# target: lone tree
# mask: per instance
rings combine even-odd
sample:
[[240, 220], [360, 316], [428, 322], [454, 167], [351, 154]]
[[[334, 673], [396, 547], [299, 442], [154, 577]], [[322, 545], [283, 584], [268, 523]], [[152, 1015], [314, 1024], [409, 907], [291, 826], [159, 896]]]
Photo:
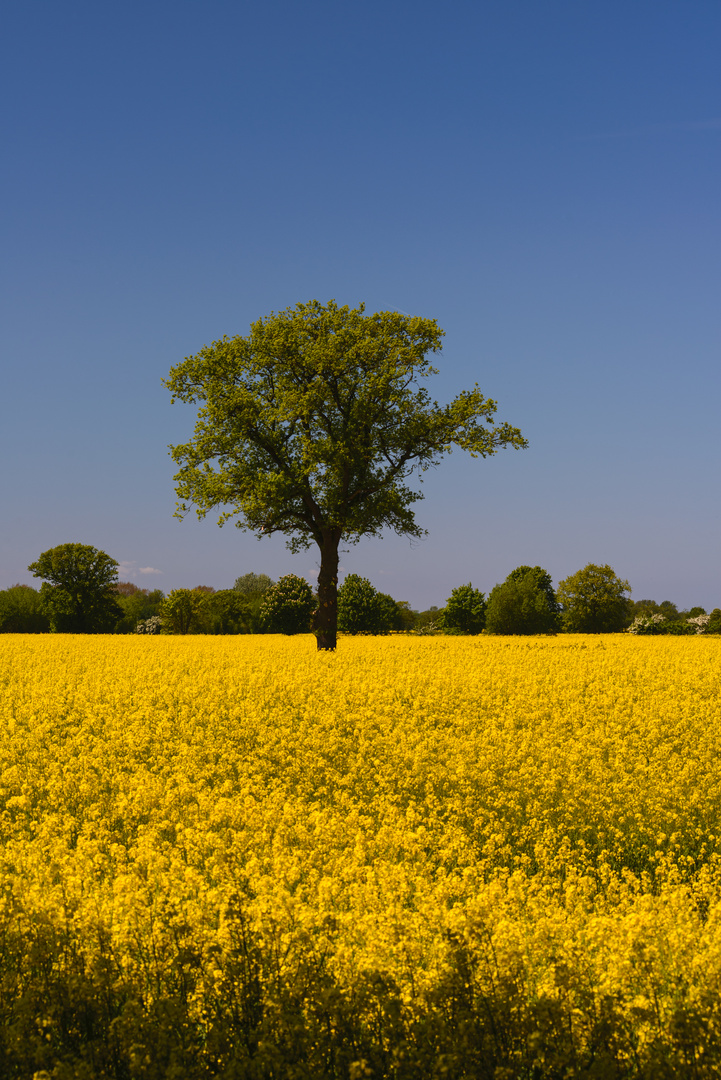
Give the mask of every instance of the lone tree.
[[497, 403], [484, 397], [478, 387], [460, 393], [450, 404], [440, 407], [418, 381], [436, 373], [426, 355], [440, 350], [443, 333], [436, 321], [389, 311], [366, 316], [364, 304], [354, 309], [311, 301], [255, 321], [248, 336], [224, 337], [172, 368], [165, 383], [175, 399], [200, 405], [193, 439], [170, 449], [181, 470], [175, 476], [179, 517], [194, 503], [199, 517], [221, 506], [220, 525], [237, 514], [237, 525], [261, 536], [286, 533], [290, 551], [319, 546], [318, 607], [313, 624], [319, 650], [336, 648], [338, 551], [341, 540], [352, 543], [390, 528], [400, 535], [419, 537], [425, 533], [416, 523], [412, 505], [423, 496], [406, 485], [409, 476], [435, 465], [454, 445], [484, 458], [505, 446], [526, 446], [520, 431], [506, 423], [492, 426]]
[[75, 543], [59, 545], [42, 553], [28, 568], [36, 577], [44, 579], [40, 592], [42, 608], [47, 614], [52, 632], [83, 633], [109, 632], [124, 612], [118, 603], [116, 590], [118, 562], [95, 547]]

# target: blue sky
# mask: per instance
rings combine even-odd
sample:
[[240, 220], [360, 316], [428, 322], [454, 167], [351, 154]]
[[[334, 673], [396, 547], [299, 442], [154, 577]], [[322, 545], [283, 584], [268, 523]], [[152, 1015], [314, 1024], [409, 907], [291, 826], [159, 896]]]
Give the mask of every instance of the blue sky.
[[434, 395], [442, 401], [475, 382], [499, 403], [498, 417], [521, 427], [531, 446], [479, 462], [456, 452], [426, 479], [416, 518], [430, 533], [421, 544], [391, 536], [349, 548], [341, 564], [416, 607], [443, 604], [452, 587], [469, 581], [486, 591], [520, 563], [541, 564], [557, 581], [590, 562], [610, 563], [641, 598], [721, 606], [719, 465], [721, 225], [721, 5], [715, 2], [504, 0], [447, 3], [229, 2], [225, 0], [128, 0], [124, 3], [29, 0], [4, 10], [0, 69], [3, 131], [0, 433], [3, 521], [0, 549], [0, 587], [34, 580], [25, 568], [40, 552], [65, 541], [93, 544], [122, 562], [122, 577], [150, 587], [228, 586], [244, 572], [317, 574], [315, 553], [291, 556], [280, 539], [260, 542], [231, 526], [173, 518], [175, 496], [167, 445], [189, 437], [194, 411], [171, 402], [160, 380], [174, 364], [223, 334], [246, 333], [252, 319], [312, 298], [435, 317], [447, 333]]

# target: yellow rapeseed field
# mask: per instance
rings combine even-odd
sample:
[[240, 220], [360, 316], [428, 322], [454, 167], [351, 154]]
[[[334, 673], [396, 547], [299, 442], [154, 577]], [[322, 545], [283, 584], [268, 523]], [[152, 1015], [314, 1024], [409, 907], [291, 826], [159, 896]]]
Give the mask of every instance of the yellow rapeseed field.
[[316, 653], [312, 637], [1, 636], [0, 641], [0, 904], [0, 1076], [57, 1078], [132, 1077], [489, 1077], [701, 1077], [721, 1074], [721, 638], [560, 635], [554, 638], [341, 638], [337, 654]]

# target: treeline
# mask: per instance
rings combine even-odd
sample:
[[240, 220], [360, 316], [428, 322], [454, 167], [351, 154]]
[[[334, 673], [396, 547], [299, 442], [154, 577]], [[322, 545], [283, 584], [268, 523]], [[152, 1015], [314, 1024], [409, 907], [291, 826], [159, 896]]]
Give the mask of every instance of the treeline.
[[[444, 607], [417, 612], [376, 592], [368, 581], [355, 575], [349, 576], [339, 590], [338, 607], [339, 628], [349, 632], [377, 633], [398, 629], [419, 633], [532, 635], [564, 632], [585, 633], [607, 633], [628, 631], [634, 634], [686, 634], [721, 633], [721, 608], [708, 613], [700, 606], [681, 612], [670, 600], [657, 603], [651, 600], [631, 601], [629, 582], [620, 579], [610, 566], [589, 565], [565, 579], [554, 589], [550, 574], [541, 567], [519, 566], [486, 595], [470, 583], [453, 589]], [[395, 624], [383, 619], [383, 610], [390, 611], [389, 601], [397, 607]]]
[[[19, 584], [0, 592], [0, 633], [92, 633], [199, 634], [308, 633], [318, 600], [307, 580], [291, 574], [274, 581], [266, 574], [247, 573], [237, 578], [232, 588], [219, 590], [206, 586], [173, 590], [167, 594], [117, 580], [117, 562], [105, 553], [86, 545], [66, 544], [45, 552], [28, 568], [44, 580], [40, 590]], [[353, 634], [383, 634], [393, 632], [424, 634], [548, 634], [561, 632], [600, 633], [627, 631], [637, 635], [721, 633], [721, 609], [706, 612], [701, 606], [680, 612], [671, 601], [631, 600], [629, 583], [619, 578], [610, 566], [589, 564], [554, 587], [550, 574], [541, 567], [519, 566], [486, 595], [469, 583], [453, 589], [444, 607], [418, 611], [375, 588], [367, 579], [351, 573], [338, 590], [338, 630]]]

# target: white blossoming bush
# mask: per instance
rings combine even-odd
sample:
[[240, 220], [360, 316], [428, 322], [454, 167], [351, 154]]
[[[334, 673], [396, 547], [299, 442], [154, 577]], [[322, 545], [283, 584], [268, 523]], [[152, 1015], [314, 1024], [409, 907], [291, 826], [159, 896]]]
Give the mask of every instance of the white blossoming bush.
[[667, 621], [663, 615], [657, 613], [649, 616], [637, 616], [632, 624], [627, 628], [627, 632], [636, 635], [646, 635], [663, 633], [664, 631], [661, 625], [666, 623]]
[[162, 632], [163, 622], [161, 616], [155, 615], [146, 620], [139, 621], [136, 627], [136, 633], [153, 634], [158, 634]]
[[672, 635], [679, 636], [693, 634], [702, 634], [707, 632], [710, 616], [705, 614], [689, 618], [684, 621], [670, 621], [661, 613], [637, 616], [632, 624], [627, 628], [627, 632], [636, 635]]

